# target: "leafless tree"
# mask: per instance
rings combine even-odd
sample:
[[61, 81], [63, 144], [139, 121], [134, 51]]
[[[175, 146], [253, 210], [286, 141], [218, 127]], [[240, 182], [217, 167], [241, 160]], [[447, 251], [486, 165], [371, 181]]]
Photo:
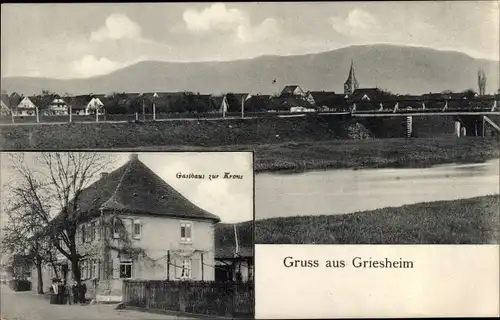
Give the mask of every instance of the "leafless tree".
[[8, 218], [7, 224], [3, 227], [1, 244], [3, 252], [9, 254], [10, 258], [8, 264], [15, 273], [24, 273], [32, 268], [30, 266], [35, 266], [37, 273], [37, 292], [43, 294], [43, 288], [42, 267], [43, 263], [51, 263], [56, 273], [57, 271], [54, 264], [54, 252], [46, 241], [38, 236], [38, 232], [44, 227], [42, 222], [38, 219], [38, 215], [31, 213], [29, 206], [23, 207], [18, 203], [8, 208], [7, 212]]
[[80, 209], [82, 191], [88, 187], [97, 179], [100, 172], [106, 169], [111, 162], [110, 157], [102, 153], [90, 152], [47, 152], [35, 154], [34, 160], [28, 161], [23, 153], [10, 154], [10, 160], [18, 178], [9, 188], [15, 206], [29, 208], [26, 212], [44, 228], [34, 231], [38, 237], [46, 239], [49, 244], [57, 249], [71, 264], [73, 279], [80, 284], [81, 274], [79, 261], [87, 255], [79, 250], [76, 241], [78, 226], [90, 218], [91, 213]]

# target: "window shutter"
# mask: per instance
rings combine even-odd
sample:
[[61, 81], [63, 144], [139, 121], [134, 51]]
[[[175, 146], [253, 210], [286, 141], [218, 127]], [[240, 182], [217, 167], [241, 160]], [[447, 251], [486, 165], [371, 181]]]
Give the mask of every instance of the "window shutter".
[[97, 220], [95, 224], [96, 234], [96, 240], [99, 241], [101, 237], [101, 228], [99, 220]]
[[132, 225], [132, 234], [134, 239], [139, 239], [141, 238], [142, 230], [142, 225], [140, 220], [138, 219], [134, 219]]
[[112, 260], [112, 267], [113, 275], [113, 279], [119, 279], [120, 275], [120, 266], [119, 261], [115, 260]]

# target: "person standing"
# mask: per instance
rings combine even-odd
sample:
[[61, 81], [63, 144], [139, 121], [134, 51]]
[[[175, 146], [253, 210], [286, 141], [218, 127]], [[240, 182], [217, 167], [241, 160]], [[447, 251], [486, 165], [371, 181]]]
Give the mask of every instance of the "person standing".
[[79, 291], [80, 298], [80, 303], [84, 304], [85, 302], [86, 292], [87, 290], [85, 282], [83, 282], [80, 286], [80, 293]]
[[72, 290], [73, 300], [74, 304], [76, 304], [80, 301], [79, 298], [79, 290], [78, 286], [77, 281], [74, 281], [71, 292]]

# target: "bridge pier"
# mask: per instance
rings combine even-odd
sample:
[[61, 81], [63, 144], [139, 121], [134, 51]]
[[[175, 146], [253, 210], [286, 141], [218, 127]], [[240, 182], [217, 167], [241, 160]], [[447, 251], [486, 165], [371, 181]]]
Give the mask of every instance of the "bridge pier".
[[459, 118], [455, 119], [455, 135], [458, 137], [462, 136], [461, 135], [461, 123], [459, 119], [457, 119]]
[[412, 136], [413, 128], [413, 120], [412, 116], [408, 116], [406, 120], [406, 133], [408, 138], [410, 138]]

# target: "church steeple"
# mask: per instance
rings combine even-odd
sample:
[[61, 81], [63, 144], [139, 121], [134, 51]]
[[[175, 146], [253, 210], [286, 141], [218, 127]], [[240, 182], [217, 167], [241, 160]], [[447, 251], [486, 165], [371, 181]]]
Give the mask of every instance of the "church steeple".
[[353, 61], [351, 61], [351, 65], [348, 77], [345, 83], [344, 84], [344, 94], [351, 94], [355, 91], [354, 90], [358, 89], [359, 85], [359, 84], [355, 76], [354, 66]]

